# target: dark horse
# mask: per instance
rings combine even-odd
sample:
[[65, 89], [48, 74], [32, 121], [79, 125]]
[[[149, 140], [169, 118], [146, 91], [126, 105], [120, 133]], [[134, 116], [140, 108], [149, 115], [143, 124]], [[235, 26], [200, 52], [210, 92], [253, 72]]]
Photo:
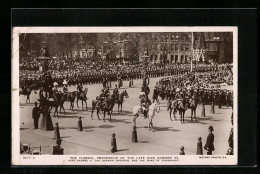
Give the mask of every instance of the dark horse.
[[103, 121], [105, 121], [105, 115], [107, 111], [107, 115], [108, 113], [110, 117], [110, 121], [111, 123], [111, 118], [112, 112], [115, 102], [115, 96], [113, 95], [109, 95], [102, 103], [102, 109], [104, 114]]
[[194, 117], [195, 122], [196, 120], [196, 113], [197, 103], [195, 99], [191, 98], [190, 98], [188, 102], [188, 108], [191, 109], [191, 121], [193, 121], [193, 115]]
[[19, 93], [19, 97], [21, 94], [26, 96], [26, 103], [29, 103], [27, 102], [28, 100], [30, 104], [30, 96], [32, 89], [28, 87], [29, 88], [20, 88]]
[[58, 114], [58, 109], [60, 106], [60, 112], [61, 114], [61, 109], [63, 109], [65, 115], [66, 113], [64, 107], [65, 97], [66, 96], [61, 93], [54, 93], [53, 95], [54, 101], [50, 101], [49, 99], [48, 104], [50, 108], [51, 111], [52, 107], [56, 108], [55, 109], [54, 114], [54, 118], [56, 114], [59, 119]]
[[122, 112], [122, 106], [124, 101], [124, 97], [128, 98], [129, 97], [127, 92], [125, 89], [120, 95], [119, 93], [118, 99], [114, 102], [118, 104], [118, 113], [119, 115], [120, 106], [121, 108], [121, 114]]
[[181, 123], [185, 123], [184, 119], [185, 111], [186, 111], [188, 107], [188, 103], [186, 99], [185, 98], [177, 101], [178, 102], [177, 107], [177, 111], [178, 109], [181, 119]]
[[72, 91], [74, 92], [70, 92], [65, 95], [64, 93], [64, 96], [66, 101], [70, 102], [70, 110], [75, 111], [73, 110], [74, 108], [74, 103], [77, 95], [77, 91]]
[[188, 101], [187, 103], [186, 99], [177, 99], [179, 100], [174, 100], [169, 103], [169, 106], [167, 110], [170, 110], [170, 120], [172, 120], [171, 115], [171, 114], [173, 110], [173, 114], [175, 119], [176, 120], [175, 114], [176, 116], [176, 114], [178, 110], [180, 115], [181, 121], [181, 123], [185, 123], [184, 120], [185, 111], [187, 110], [188, 106]]
[[83, 103], [85, 102], [86, 106], [86, 111], [87, 109], [87, 100], [88, 100], [87, 96], [88, 88], [86, 88], [81, 92], [77, 92], [77, 107], [79, 108], [78, 104], [78, 100], [82, 100], [82, 108], [84, 111], [84, 107]]

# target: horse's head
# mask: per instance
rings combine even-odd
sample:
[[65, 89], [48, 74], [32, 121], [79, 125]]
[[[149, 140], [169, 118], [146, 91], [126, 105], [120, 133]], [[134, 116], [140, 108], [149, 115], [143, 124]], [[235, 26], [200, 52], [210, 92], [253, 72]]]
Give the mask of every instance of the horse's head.
[[126, 90], [123, 91], [123, 96], [126, 96], [124, 97], [129, 98], [129, 96]]
[[160, 110], [160, 107], [158, 103], [153, 103], [149, 106], [149, 110], [154, 111], [156, 111], [158, 114]]

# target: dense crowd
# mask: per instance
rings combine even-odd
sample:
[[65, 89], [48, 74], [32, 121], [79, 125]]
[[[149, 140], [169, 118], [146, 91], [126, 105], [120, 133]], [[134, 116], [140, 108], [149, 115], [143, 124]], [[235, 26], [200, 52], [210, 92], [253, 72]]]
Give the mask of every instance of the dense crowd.
[[[48, 74], [51, 78], [53, 82], [57, 82], [60, 87], [64, 79], [68, 80], [68, 85], [76, 85], [80, 83], [87, 84], [102, 83], [103, 79], [106, 78], [110, 81], [118, 81], [118, 74], [120, 73], [122, 80], [137, 79], [141, 79], [144, 69], [144, 64], [137, 62], [119, 62], [121, 61], [113, 62], [108, 62], [100, 60], [96, 61], [80, 59], [61, 59], [57, 58], [52, 61], [49, 68]], [[36, 60], [30, 61], [25, 61], [21, 62], [20, 67], [20, 72], [19, 76], [20, 82], [20, 87], [23, 88], [29, 87], [37, 89], [41, 87], [43, 81], [44, 75], [35, 69], [41, 63]], [[165, 65], [161, 63], [148, 63], [146, 66], [146, 73], [148, 77], [154, 77], [171, 76], [175, 75], [188, 73], [190, 70], [190, 64], [169, 64]], [[216, 67], [211, 64], [197, 64], [192, 68], [196, 72], [217, 72], [212, 74], [215, 78], [215, 82], [222, 82], [232, 83], [232, 76], [227, 69], [225, 64], [218, 64]]]
[[[233, 106], [233, 90], [229, 89], [225, 89], [220, 87], [220, 83], [229, 83], [232, 78], [231, 74], [226, 72], [226, 70], [221, 70], [217, 72], [208, 72], [200, 73], [202, 72], [197, 72], [193, 74], [188, 73], [184, 74], [174, 75], [174, 76], [161, 79], [156, 85], [154, 93], [153, 98], [158, 98], [159, 94], [164, 101], [164, 99], [171, 100], [175, 100], [177, 92], [182, 99], [194, 99], [198, 103], [206, 105], [214, 104], [219, 106], [220, 109], [222, 105], [229, 106]], [[221, 74], [221, 78], [217, 76]], [[225, 81], [226, 78], [229, 81]]]

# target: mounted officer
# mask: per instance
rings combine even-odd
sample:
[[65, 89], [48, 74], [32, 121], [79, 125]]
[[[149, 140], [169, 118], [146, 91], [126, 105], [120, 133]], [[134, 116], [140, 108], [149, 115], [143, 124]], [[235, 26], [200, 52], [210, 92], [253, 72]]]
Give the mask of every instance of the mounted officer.
[[151, 101], [146, 97], [144, 92], [141, 92], [139, 96], [141, 105], [141, 111], [144, 115], [144, 118], [147, 118], [147, 113], [149, 109], [150, 104], [151, 106]]
[[81, 82], [79, 82], [77, 88], [78, 92], [81, 93], [83, 92], [83, 86]]
[[117, 103], [119, 96], [119, 91], [117, 87], [117, 85], [115, 85], [115, 89], [113, 91], [113, 95], [115, 96], [115, 100]]
[[122, 79], [122, 71], [119, 71], [117, 74], [118, 86], [119, 88], [123, 86]]
[[64, 84], [63, 89], [63, 90], [65, 97], [65, 98], [68, 102], [68, 93], [69, 93], [67, 84], [68, 84], [67, 80], [65, 79], [63, 82], [63, 86]]

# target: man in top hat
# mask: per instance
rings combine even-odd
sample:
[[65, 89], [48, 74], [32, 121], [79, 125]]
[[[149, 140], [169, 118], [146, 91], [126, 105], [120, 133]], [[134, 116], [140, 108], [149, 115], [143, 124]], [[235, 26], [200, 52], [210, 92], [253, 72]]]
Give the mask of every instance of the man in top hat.
[[38, 129], [38, 123], [40, 115], [40, 108], [36, 105], [39, 103], [35, 102], [35, 106], [32, 111], [32, 117], [34, 121], [34, 128], [37, 129]]
[[214, 134], [212, 132], [214, 131], [213, 126], [209, 126], [208, 131], [209, 129], [209, 133], [207, 138], [206, 143], [204, 147], [205, 150], [207, 150], [207, 155], [212, 155], [212, 151], [213, 151], [215, 150], [214, 145]]

